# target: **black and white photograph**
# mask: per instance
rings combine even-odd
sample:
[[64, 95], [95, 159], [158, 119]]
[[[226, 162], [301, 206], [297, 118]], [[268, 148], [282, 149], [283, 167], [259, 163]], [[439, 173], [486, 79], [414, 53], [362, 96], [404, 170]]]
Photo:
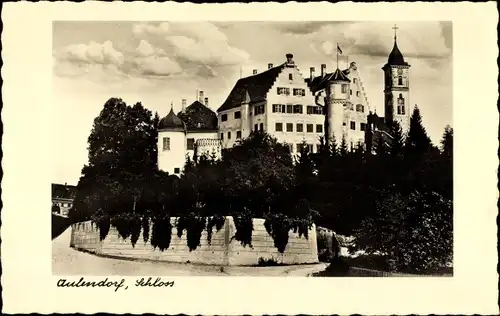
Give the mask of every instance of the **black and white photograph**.
[[53, 274], [89, 275], [296, 276], [327, 277], [453, 276], [453, 68], [453, 26], [450, 21], [414, 22], [358, 22], [330, 21], [262, 22], [136, 22], [54, 21], [53, 30], [54, 153], [56, 161], [52, 186]]
[[498, 314], [498, 129], [498, 44], [496, 3], [286, 2], [235, 3], [141, 2], [136, 1], [22, 2], [2, 6], [2, 99], [1, 258], [2, 313], [225, 315], [391, 315]]

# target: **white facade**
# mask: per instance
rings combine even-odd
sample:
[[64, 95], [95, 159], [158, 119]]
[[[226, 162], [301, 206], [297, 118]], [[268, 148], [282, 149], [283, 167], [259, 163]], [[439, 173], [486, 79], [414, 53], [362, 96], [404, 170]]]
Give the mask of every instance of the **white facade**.
[[159, 170], [166, 172], [170, 174], [180, 175], [184, 169], [187, 158], [188, 157], [192, 159], [196, 148], [197, 154], [199, 156], [204, 154], [209, 155], [215, 154], [216, 158], [221, 158], [221, 147], [217, 132], [188, 132], [180, 131], [160, 130], [158, 133], [158, 141], [157, 146], [158, 154], [158, 166]]
[[158, 153], [158, 166], [159, 170], [173, 174], [180, 175], [185, 165], [187, 152], [186, 147], [187, 140], [185, 131], [178, 130], [159, 130], [158, 135], [157, 151]]
[[251, 102], [250, 96], [247, 91], [240, 106], [218, 112], [219, 137], [221, 138], [223, 148], [233, 147], [239, 139], [248, 137], [252, 131], [262, 130], [276, 138], [279, 142], [288, 144], [293, 154], [298, 152], [298, 145], [305, 141], [309, 145], [310, 151], [317, 152], [320, 143], [319, 139], [324, 133], [324, 117], [321, 107], [315, 104], [315, 99], [299, 70], [290, 58], [281, 71], [277, 76], [265, 95], [262, 96], [262, 100], [257, 102]]
[[343, 81], [333, 81], [328, 82], [325, 89], [318, 90], [315, 94], [323, 105], [330, 101], [331, 116], [329, 119], [329, 126], [338, 145], [344, 137], [348, 148], [364, 143], [367, 118], [370, 110], [367, 96], [361, 78], [359, 70], [355, 62], [352, 62], [349, 68], [344, 73], [347, 78], [351, 82]]

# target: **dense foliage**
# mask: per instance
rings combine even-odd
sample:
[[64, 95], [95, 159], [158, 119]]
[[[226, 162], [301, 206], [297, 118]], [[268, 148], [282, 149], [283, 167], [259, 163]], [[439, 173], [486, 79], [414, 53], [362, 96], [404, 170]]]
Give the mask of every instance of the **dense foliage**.
[[274, 137], [262, 132], [253, 132], [248, 138], [242, 139], [233, 148], [224, 150], [221, 160], [213, 155], [188, 157], [181, 178], [157, 170], [156, 155], [156, 129], [159, 119], [141, 105], [127, 106], [119, 99], [110, 99], [96, 119], [89, 140], [89, 163], [83, 169], [74, 206], [69, 215], [76, 221], [93, 219], [100, 228], [102, 239], [113, 225], [123, 238], [130, 238], [135, 245], [142, 229], [144, 241], [161, 250], [169, 249], [174, 227], [179, 237], [186, 233], [189, 250], [199, 247], [203, 231], [207, 232], [207, 242], [211, 243], [214, 228], [218, 231], [223, 227], [226, 215], [234, 218], [236, 229], [233, 238], [245, 246], [252, 247], [253, 218], [264, 218], [266, 231], [273, 237], [275, 247], [281, 252], [285, 251], [290, 230], [308, 239], [307, 232], [313, 223], [356, 238], [356, 246], [373, 253], [382, 253], [395, 270], [407, 269], [418, 270], [449, 261], [451, 240], [453, 130], [447, 126], [439, 148], [433, 145], [423, 126], [420, 112], [417, 107], [412, 115], [408, 135], [404, 135], [396, 121], [388, 127], [392, 142], [375, 144], [375, 154], [365, 152], [365, 146], [348, 144], [346, 139], [332, 140], [328, 146], [322, 138], [318, 152], [312, 154], [306, 144], [299, 146], [298, 156], [291, 155], [288, 145], [279, 143]]

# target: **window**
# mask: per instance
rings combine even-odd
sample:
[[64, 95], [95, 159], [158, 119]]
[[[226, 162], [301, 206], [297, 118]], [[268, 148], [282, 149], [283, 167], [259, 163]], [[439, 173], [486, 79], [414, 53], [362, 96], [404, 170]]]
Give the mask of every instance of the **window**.
[[288, 123], [286, 124], [287, 132], [293, 132], [293, 123]]
[[293, 105], [293, 113], [295, 113], [302, 114], [303, 112], [303, 106], [299, 104], [295, 104], [297, 105]]
[[350, 95], [352, 95], [352, 89], [350, 89]]
[[293, 91], [293, 95], [296, 96], [305, 96], [305, 89], [294, 88]]
[[400, 115], [405, 115], [404, 99], [402, 95], [403, 94], [399, 94], [399, 96], [397, 100], [397, 113]]
[[351, 130], [355, 130], [355, 125], [356, 125], [354, 121], [352, 121], [351, 120], [350, 125]]
[[308, 133], [313, 133], [313, 124], [307, 124], [306, 129]]
[[236, 111], [235, 113], [234, 111], [234, 119], [240, 119], [241, 117], [241, 112], [240, 111]]
[[224, 135], [222, 132], [220, 135], [221, 140], [224, 140]]
[[168, 137], [164, 137], [163, 140], [163, 150], [165, 151], [169, 151], [170, 149], [170, 138]]
[[263, 131], [264, 130], [264, 126], [263, 123], [260, 123], [260, 131]]
[[357, 104], [356, 107], [356, 111], [359, 112], [364, 112], [364, 106], [361, 104]]
[[293, 81], [293, 74], [289, 74], [289, 80], [292, 81]]
[[237, 131], [236, 133], [236, 137], [237, 139], [241, 139], [241, 134], [242, 136], [241, 131]]
[[194, 143], [194, 138], [188, 138], [187, 141], [187, 150], [194, 150], [194, 146], [195, 142]]
[[366, 123], [360, 123], [360, 129], [361, 131], [365, 131], [366, 129]]
[[323, 125], [319, 124], [317, 124], [316, 127], [316, 133], [322, 133], [323, 131]]
[[227, 114], [222, 114], [221, 119], [221, 121], [227, 121]]
[[359, 97], [360, 93], [359, 91], [356, 91], [356, 96]]
[[231, 133], [229, 130], [228, 135], [228, 139], [231, 139]]
[[174, 168], [174, 172], [175, 174], [179, 174], [180, 172], [180, 168]]
[[291, 104], [287, 104], [286, 109], [286, 113], [293, 113], [293, 105]]
[[277, 94], [280, 95], [290, 95], [290, 90], [289, 88], [279, 87], [277, 89]]
[[307, 144], [308, 151], [309, 153], [313, 153], [313, 144]]
[[354, 78], [353, 80], [353, 84], [354, 82], [356, 84], [357, 82], [357, 78]]
[[307, 106], [307, 114], [323, 114], [323, 110], [321, 106]]
[[296, 130], [296, 131], [300, 133], [303, 132], [303, 124], [301, 123], [297, 123]]
[[255, 124], [254, 127], [254, 131], [258, 131], [258, 124]]
[[347, 93], [348, 89], [348, 85], [346, 84], [342, 84], [341, 89], [342, 93]]
[[265, 110], [265, 105], [263, 104], [259, 105], [256, 105], [254, 108], [254, 115], [264, 114]]
[[284, 131], [283, 130], [283, 123], [276, 123], [275, 126], [275, 131], [280, 132]]
[[273, 104], [273, 113], [285, 113], [286, 108], [284, 104]]
[[398, 85], [403, 85], [403, 80], [402, 76], [398, 76]]
[[346, 126], [346, 122], [343, 122], [343, 126]]

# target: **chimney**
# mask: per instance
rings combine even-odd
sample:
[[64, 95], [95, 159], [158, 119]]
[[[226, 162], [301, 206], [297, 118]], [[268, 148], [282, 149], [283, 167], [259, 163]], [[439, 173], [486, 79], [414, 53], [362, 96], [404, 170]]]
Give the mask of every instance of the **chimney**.
[[182, 99], [182, 112], [185, 112], [186, 108], [186, 104], [187, 100], [186, 99]]
[[253, 69], [253, 75], [256, 75], [257, 73], [257, 69]]
[[324, 76], [326, 73], [326, 64], [322, 64], [321, 67], [321, 76]]
[[310, 67], [310, 78], [312, 81], [313, 77], [314, 79], [315, 67]]
[[293, 54], [289, 53], [287, 55], [286, 53], [287, 64], [294, 64], [293, 58]]
[[204, 103], [206, 107], [209, 107], [209, 101], [208, 97], [205, 97], [204, 99]]
[[269, 69], [273, 68], [273, 64], [271, 63], [268, 64], [268, 69]]
[[204, 93], [201, 89], [199, 92], [199, 102], [202, 103], [203, 103], [204, 95]]

